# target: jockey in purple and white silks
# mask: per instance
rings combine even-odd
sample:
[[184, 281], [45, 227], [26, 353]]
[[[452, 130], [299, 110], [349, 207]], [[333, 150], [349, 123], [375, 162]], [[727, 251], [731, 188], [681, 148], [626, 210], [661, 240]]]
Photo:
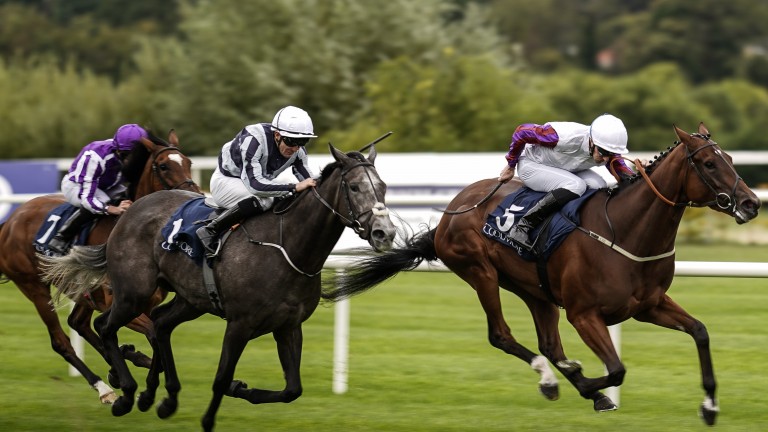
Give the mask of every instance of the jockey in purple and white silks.
[[[289, 195], [317, 185], [308, 164], [307, 152], [305, 146], [311, 138], [315, 138], [312, 121], [307, 112], [294, 106], [288, 106], [279, 110], [275, 115], [272, 123], [260, 123], [249, 125], [240, 131], [234, 139], [224, 144], [218, 159], [218, 165], [211, 178], [210, 188], [214, 204], [228, 209], [211, 222], [197, 230], [197, 234], [209, 254], [216, 254], [211, 241], [236, 222], [271, 208], [276, 198]], [[276, 177], [290, 167], [299, 183], [282, 183], [275, 181]]]
[[122, 173], [123, 161], [140, 139], [147, 137], [147, 132], [141, 127], [135, 124], [127, 124], [119, 127], [113, 138], [89, 143], [80, 152], [72, 164], [69, 171], [61, 181], [61, 189], [67, 202], [79, 208], [61, 227], [47, 247], [52, 250], [61, 254], [65, 252], [69, 242], [85, 223], [100, 215], [121, 215], [131, 204], [131, 200], [122, 200], [119, 205], [108, 204], [111, 200], [121, 196], [127, 188], [122, 181]]
[[522, 124], [516, 128], [506, 158], [507, 164], [499, 176], [499, 182], [506, 182], [514, 176], [516, 166], [518, 176], [526, 186], [533, 190], [547, 193], [532, 209], [525, 214], [509, 234], [510, 238], [523, 247], [531, 249], [529, 233], [550, 215], [570, 201], [584, 194], [587, 188], [607, 188], [606, 180], [591, 168], [599, 167], [612, 168], [621, 179], [634, 174], [619, 155], [627, 154], [627, 131], [622, 121], [611, 114], [602, 114], [589, 125], [572, 122], [550, 122], [542, 125], [534, 124]]

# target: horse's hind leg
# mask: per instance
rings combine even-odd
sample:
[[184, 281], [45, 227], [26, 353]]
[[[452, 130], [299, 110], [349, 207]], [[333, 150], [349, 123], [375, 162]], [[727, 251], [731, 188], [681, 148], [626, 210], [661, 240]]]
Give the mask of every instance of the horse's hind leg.
[[137, 385], [128, 368], [123, 355], [118, 345], [117, 331], [131, 320], [137, 313], [126, 310], [122, 310], [114, 305], [94, 320], [94, 325], [102, 341], [105, 351], [107, 355], [107, 359], [119, 378], [119, 382], [123, 395], [117, 398], [112, 406], [112, 414], [115, 416], [121, 416], [126, 414], [131, 411], [134, 401]]
[[474, 288], [487, 317], [488, 337], [491, 345], [526, 362], [541, 376], [540, 391], [548, 400], [556, 400], [559, 396], [557, 380], [544, 357], [536, 354], [517, 342], [511, 333], [510, 329], [503, 316], [498, 283], [498, 279], [489, 277], [478, 279], [476, 275], [481, 274], [487, 275], [491, 274], [496, 275], [496, 271], [491, 269], [484, 271], [469, 271], [464, 274], [456, 272]]
[[38, 281], [15, 281], [17, 286], [34, 305], [38, 314], [48, 329], [52, 349], [76, 369], [99, 394], [100, 402], [107, 404], [112, 403], [116, 397], [114, 391], [110, 386], [103, 382], [101, 378], [88, 368], [86, 364], [78, 357], [68, 337], [62, 327], [57, 314], [51, 307], [50, 287]]
[[171, 333], [180, 324], [198, 317], [203, 314], [193, 307], [180, 296], [176, 296], [169, 302], [155, 308], [151, 313], [154, 331], [150, 333], [149, 341], [152, 345], [154, 354], [146, 379], [146, 390], [141, 393], [138, 399], [138, 406], [141, 411], [147, 411], [154, 401], [157, 387], [159, 386], [159, 375], [161, 371], [165, 371], [166, 390], [168, 395], [157, 408], [158, 417], [166, 418], [174, 414], [178, 406], [178, 397], [181, 387], [176, 368], [170, 341]]
[[684, 331], [693, 337], [698, 353], [702, 377], [702, 384], [706, 394], [705, 398], [700, 407], [700, 415], [707, 425], [714, 425], [719, 409], [715, 395], [716, 391], [716, 383], [709, 344], [709, 336], [705, 325], [694, 318], [668, 296], [666, 294], [658, 306], [637, 315], [633, 318], [639, 321], [647, 322], [671, 329]]

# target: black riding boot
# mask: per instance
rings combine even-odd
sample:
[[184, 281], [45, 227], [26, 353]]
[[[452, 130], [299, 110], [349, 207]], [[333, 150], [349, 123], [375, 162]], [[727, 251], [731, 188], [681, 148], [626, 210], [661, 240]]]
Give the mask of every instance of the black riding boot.
[[531, 231], [545, 220], [552, 213], [560, 209], [568, 202], [580, 196], [566, 189], [560, 188], [549, 192], [533, 207], [523, 216], [510, 233], [509, 236], [514, 242], [530, 251], [533, 246], [530, 242], [529, 235]]
[[77, 209], [61, 226], [58, 231], [48, 244], [48, 249], [58, 254], [64, 255], [67, 252], [69, 244], [85, 224], [96, 218], [96, 215], [84, 209]]
[[239, 202], [233, 207], [225, 211], [206, 225], [197, 229], [196, 233], [208, 253], [214, 255], [218, 252], [218, 247], [214, 248], [213, 241], [223, 232], [228, 229], [237, 222], [250, 216], [258, 214], [264, 211], [258, 201], [254, 198], [249, 198]]

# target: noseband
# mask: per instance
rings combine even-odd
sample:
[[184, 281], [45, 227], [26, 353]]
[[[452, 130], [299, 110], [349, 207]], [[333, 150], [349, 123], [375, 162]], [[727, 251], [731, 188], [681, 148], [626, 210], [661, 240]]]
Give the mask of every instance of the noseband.
[[361, 237], [365, 230], [362, 226], [360, 218], [367, 213], [371, 213], [375, 216], [384, 216], [388, 215], [388, 210], [384, 204], [383, 200], [379, 200], [379, 194], [375, 187], [374, 183], [370, 176], [370, 173], [367, 168], [365, 172], [368, 178], [377, 199], [376, 204], [370, 209], [358, 213], [352, 204], [350, 188], [346, 180], [346, 175], [355, 168], [362, 167], [366, 168], [375, 166], [369, 162], [361, 162], [343, 170], [341, 174], [342, 180], [340, 186], [344, 190], [344, 194], [349, 211], [347, 218], [337, 211], [321, 196], [314, 187], [312, 189], [314, 196], [327, 208], [334, 214], [339, 217], [344, 225], [353, 229]]
[[152, 169], [153, 175], [157, 177], [165, 190], [174, 190], [186, 185], [194, 185], [195, 183], [191, 178], [187, 178], [178, 184], [174, 186], [168, 183], [166, 179], [160, 174], [158, 166], [156, 160], [158, 156], [162, 153], [167, 151], [178, 150], [176, 147], [171, 146], [165, 147], [153, 154], [152, 159]]
[[[693, 160], [693, 156], [700, 151], [709, 147], [717, 146], [717, 142], [711, 141], [709, 134], [705, 135], [694, 133], [690, 135], [704, 140], [708, 143], [691, 152], [686, 145], [686, 157], [688, 161], [688, 168], [693, 167], [700, 180], [706, 185], [715, 197], [713, 200], [704, 203], [684, 202], [673, 202], [662, 195], [653, 184], [650, 178], [646, 172], [639, 159], [634, 160], [635, 167], [645, 180], [654, 193], [663, 201], [671, 206], [702, 207], [708, 207], [715, 205], [719, 208], [724, 210], [729, 209], [733, 213], [736, 209], [736, 202], [735, 195], [738, 183], [742, 179], [731, 165], [727, 164], [731, 169], [735, 175], [736, 179], [730, 193], [719, 192], [709, 183]], [[717, 154], [725, 161], [721, 152]], [[688, 170], [686, 170], [686, 179], [688, 175]], [[681, 143], [676, 140], [675, 144]]]

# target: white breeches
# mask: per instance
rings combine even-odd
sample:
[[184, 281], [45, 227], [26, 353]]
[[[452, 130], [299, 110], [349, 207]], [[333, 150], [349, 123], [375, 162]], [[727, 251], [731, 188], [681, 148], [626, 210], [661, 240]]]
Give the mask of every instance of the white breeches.
[[525, 159], [521, 159], [517, 166], [518, 175], [526, 186], [533, 190], [543, 192], [549, 192], [556, 189], [563, 188], [568, 190], [580, 196], [583, 195], [587, 188], [597, 189], [608, 187], [606, 180], [599, 174], [589, 169], [576, 172], [571, 172], [558, 168], [533, 162]]
[[213, 174], [210, 182], [211, 194], [214, 201], [219, 207], [230, 208], [234, 207], [239, 202], [248, 198], [255, 198], [264, 210], [271, 208], [274, 202], [274, 197], [259, 197], [252, 194], [247, 188], [241, 179], [225, 176], [217, 168]]

